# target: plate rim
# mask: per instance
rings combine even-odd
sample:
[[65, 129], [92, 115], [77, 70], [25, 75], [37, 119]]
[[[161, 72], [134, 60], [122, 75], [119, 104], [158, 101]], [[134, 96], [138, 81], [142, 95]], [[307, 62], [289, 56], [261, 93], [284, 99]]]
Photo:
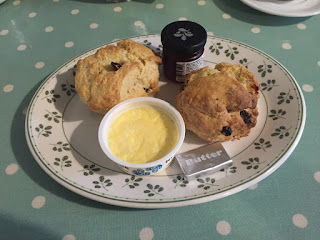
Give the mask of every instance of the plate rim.
[[259, 6], [259, 4], [255, 4], [254, 5], [253, 0], [240, 0], [241, 2], [250, 7], [259, 11], [272, 15], [280, 16], [285, 17], [307, 17], [314, 16], [320, 14], [320, 8], [313, 12], [302, 14], [304, 13], [283, 13], [276, 11], [269, 10], [268, 8], [264, 8]]
[[[29, 137], [29, 126], [28, 121], [30, 117], [30, 112], [31, 106], [40, 90], [50, 79], [54, 75], [73, 60], [89, 52], [102, 47], [108, 44], [111, 44], [122, 40], [123, 39], [116, 40], [90, 49], [85, 51], [70, 59], [55, 70], [45, 79], [37, 89], [30, 101], [25, 119], [25, 135], [28, 147], [34, 158], [43, 170], [52, 178], [61, 185], [74, 192], [84, 197], [100, 202], [123, 207], [140, 208], [160, 208], [179, 207], [204, 203], [225, 197], [239, 192], [259, 182], [269, 176], [285, 162], [292, 153], [300, 141], [305, 126], [306, 114], [306, 109], [305, 100], [301, 89], [298, 83], [291, 73], [278, 61], [274, 58], [261, 50], [242, 42], [223, 37], [213, 36], [208, 36], [208, 38], [216, 39], [220, 39], [245, 46], [260, 53], [269, 58], [279, 65], [293, 81], [292, 81], [300, 97], [301, 111], [301, 121], [296, 136], [293, 140], [285, 153], [280, 156], [278, 160], [271, 165], [260, 174], [254, 177], [250, 178], [243, 182], [237, 182], [233, 187], [210, 194], [202, 196], [197, 196], [193, 198], [174, 200], [162, 202], [131, 201], [119, 199], [114, 199], [107, 196], [101, 196], [75, 186], [68, 182], [61, 179], [56, 175], [44, 164], [35, 151]], [[159, 34], [147, 34], [145, 35], [140, 35], [129, 37], [127, 38], [154, 37], [159, 36]]]

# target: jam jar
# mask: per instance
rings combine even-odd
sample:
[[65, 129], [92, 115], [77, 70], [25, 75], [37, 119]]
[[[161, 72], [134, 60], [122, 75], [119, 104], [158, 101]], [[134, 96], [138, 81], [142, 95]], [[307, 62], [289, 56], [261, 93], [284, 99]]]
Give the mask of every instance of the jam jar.
[[192, 71], [203, 67], [203, 59], [204, 47], [206, 43], [207, 39], [207, 33], [205, 29], [200, 25], [194, 22], [188, 21], [178, 21], [169, 24], [162, 30], [161, 35], [161, 40], [163, 47], [163, 68], [165, 76], [169, 79], [175, 81], [180, 82], [184, 82], [186, 75]]

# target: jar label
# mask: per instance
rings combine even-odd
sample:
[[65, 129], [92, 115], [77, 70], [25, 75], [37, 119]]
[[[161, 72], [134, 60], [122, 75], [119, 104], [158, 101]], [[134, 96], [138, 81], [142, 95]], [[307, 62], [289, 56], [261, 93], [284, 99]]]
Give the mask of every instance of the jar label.
[[199, 58], [193, 61], [187, 62], [176, 62], [176, 81], [179, 82], [184, 82], [186, 75], [195, 70], [203, 67], [203, 53]]

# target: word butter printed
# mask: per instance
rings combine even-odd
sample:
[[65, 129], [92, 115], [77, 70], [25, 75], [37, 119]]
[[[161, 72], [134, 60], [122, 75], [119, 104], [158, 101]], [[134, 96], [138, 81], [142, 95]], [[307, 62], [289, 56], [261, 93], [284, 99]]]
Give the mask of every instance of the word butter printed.
[[184, 82], [186, 75], [195, 70], [203, 67], [203, 55], [197, 59], [193, 61], [187, 62], [176, 62], [176, 81], [180, 82]]
[[222, 169], [227, 168], [231, 166], [233, 162], [230, 158], [228, 154], [221, 143], [214, 143], [184, 153], [178, 154], [175, 156], [183, 172], [189, 181], [193, 179], [207, 175], [218, 171]]
[[185, 160], [185, 161], [188, 167], [189, 166], [193, 164], [195, 164], [199, 162], [204, 161], [209, 159], [214, 158], [221, 155], [222, 150], [220, 150], [212, 153], [208, 153], [204, 155], [201, 155], [201, 157], [198, 157], [193, 159], [189, 159]]

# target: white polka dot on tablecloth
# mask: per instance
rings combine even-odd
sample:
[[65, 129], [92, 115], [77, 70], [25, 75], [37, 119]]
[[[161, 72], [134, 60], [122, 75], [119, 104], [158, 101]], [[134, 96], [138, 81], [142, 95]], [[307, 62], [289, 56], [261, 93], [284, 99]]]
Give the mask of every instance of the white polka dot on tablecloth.
[[293, 222], [295, 226], [297, 226], [299, 228], [304, 228], [308, 225], [308, 221], [305, 216], [304, 216], [301, 214], [295, 214], [292, 219]]
[[231, 228], [230, 224], [226, 221], [219, 221], [217, 224], [216, 229], [219, 234], [223, 235], [227, 235], [231, 232]]
[[67, 48], [69, 48], [74, 46], [74, 43], [71, 41], [67, 42], [65, 44], [66, 49]]
[[34, 18], [37, 14], [38, 13], [32, 12], [28, 14], [29, 19], [30, 18]]
[[96, 23], [91, 23], [90, 26], [91, 29], [95, 29], [98, 28], [99, 25]]
[[43, 196], [38, 196], [33, 199], [31, 204], [33, 208], [38, 209], [42, 208], [44, 205], [46, 201], [45, 197]]
[[177, 20], [182, 21], [184, 21], [188, 19], [184, 17], [181, 17]]
[[17, 164], [12, 164], [8, 165], [8, 166], [5, 171], [7, 175], [12, 175], [18, 171], [19, 167]]
[[283, 49], [288, 50], [292, 49], [292, 47], [290, 43], [283, 43], [282, 46]]
[[72, 15], [75, 15], [79, 13], [79, 10], [77, 9], [73, 9], [71, 12]]
[[314, 178], [315, 180], [320, 183], [320, 171], [316, 172], [315, 171]]
[[21, 1], [20, 0], [16, 0], [11, 3], [14, 5], [20, 5]]
[[225, 13], [221, 16], [225, 19], [230, 19], [232, 17], [228, 14]]
[[116, 7], [112, 10], [115, 12], [121, 12], [122, 10], [122, 8], [120, 7]]
[[306, 29], [306, 25], [301, 23], [297, 25], [297, 28], [302, 30]]
[[164, 6], [164, 4], [157, 4], [156, 7], [158, 9], [162, 9]]
[[11, 92], [14, 88], [14, 86], [12, 85], [7, 85], [3, 87], [3, 91], [9, 93], [7, 92]]
[[258, 184], [259, 183], [255, 184], [249, 187], [248, 189], [253, 190], [255, 190], [258, 186]]
[[139, 21], [135, 21], [134, 24], [135, 26], [139, 27], [144, 25], [144, 23], [142, 21], [138, 20]]
[[197, 4], [202, 6], [206, 4], [206, 1], [202, 0], [201, 0], [197, 2]]
[[26, 49], [26, 45], [19, 45], [17, 48], [18, 51], [24, 51]]
[[51, 32], [55, 29], [51, 26], [49, 26], [45, 28], [45, 32]]
[[62, 239], [63, 240], [76, 240], [75, 236], [71, 234], [67, 234], [69, 235], [65, 235]]
[[260, 28], [256, 27], [253, 27], [251, 30], [252, 33], [260, 33]]
[[45, 65], [45, 63], [43, 62], [38, 62], [35, 64], [35, 68], [40, 69], [44, 67]]
[[210, 36], [214, 36], [214, 33], [209, 31], [208, 33], [207, 31], [207, 35]]
[[9, 31], [5, 29], [5, 30], [0, 31], [0, 35], [4, 35], [3, 36], [8, 34], [9, 32]]
[[27, 111], [28, 111], [28, 107], [27, 107], [23, 109], [22, 114], [25, 115], [26, 115]]
[[306, 92], [312, 92], [313, 91], [313, 87], [312, 86], [308, 84], [304, 84], [302, 87], [302, 89]]
[[148, 227], [146, 227], [142, 229], [141, 230], [139, 234], [139, 236], [140, 240], [152, 240], [154, 236], [154, 233], [152, 229]]

